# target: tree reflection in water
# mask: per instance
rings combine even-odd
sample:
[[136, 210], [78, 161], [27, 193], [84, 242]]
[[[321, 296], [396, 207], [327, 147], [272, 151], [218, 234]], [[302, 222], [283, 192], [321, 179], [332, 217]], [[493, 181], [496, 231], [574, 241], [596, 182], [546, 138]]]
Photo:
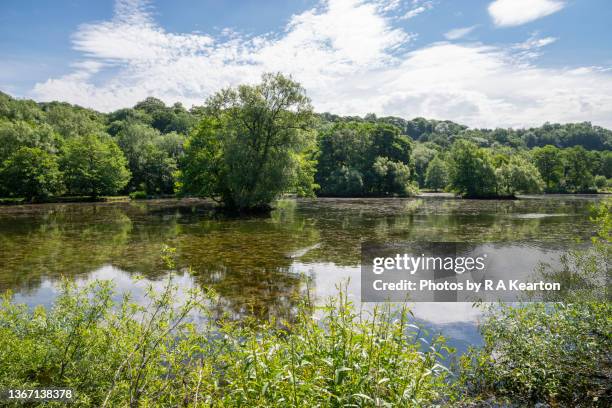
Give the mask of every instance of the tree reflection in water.
[[91, 203], [4, 207], [0, 208], [0, 291], [10, 289], [36, 304], [39, 287], [55, 283], [62, 275], [71, 279], [87, 279], [103, 267], [110, 265], [131, 275], [139, 274], [152, 281], [159, 280], [169, 274], [159, 255], [164, 244], [176, 248], [176, 266], [183, 272], [190, 270], [191, 279], [198, 285], [212, 286], [220, 295], [219, 314], [226, 312], [236, 318], [251, 314], [262, 317], [290, 318], [297, 298], [305, 293], [304, 272], [311, 277], [315, 291], [318, 281], [330, 285], [329, 275], [339, 275], [338, 270], [353, 276], [360, 261], [360, 246], [363, 241], [388, 242], [417, 241], [495, 242], [497, 247], [526, 246], [535, 257], [573, 245], [577, 236], [587, 240], [593, 228], [588, 219], [588, 207], [595, 199], [561, 196], [515, 200], [465, 200], [430, 197], [411, 199], [346, 199], [280, 200], [271, 214], [257, 217], [231, 218], [215, 212], [210, 203], [200, 200], [157, 200], [115, 203]]

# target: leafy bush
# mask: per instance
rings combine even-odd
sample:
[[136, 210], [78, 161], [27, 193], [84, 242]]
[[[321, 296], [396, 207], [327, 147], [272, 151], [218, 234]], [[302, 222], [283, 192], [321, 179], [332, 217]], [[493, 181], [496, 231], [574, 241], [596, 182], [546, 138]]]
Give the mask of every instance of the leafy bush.
[[606, 302], [585, 302], [573, 304], [553, 303], [532, 303], [518, 307], [502, 306], [491, 309], [481, 331], [485, 345], [482, 349], [475, 349], [461, 358], [462, 366], [461, 382], [467, 395], [482, 400], [493, 398], [501, 402], [513, 402], [531, 406], [537, 403], [547, 403], [553, 406], [609, 406], [612, 402], [612, 369], [610, 355], [612, 344], [612, 325], [610, 321], [612, 306]]
[[556, 302], [525, 303], [518, 306], [498, 305], [490, 306], [481, 328], [485, 347], [472, 350], [461, 358], [461, 371], [459, 383], [466, 398], [517, 403], [530, 406], [539, 403], [546, 403], [552, 406], [612, 406], [612, 305], [609, 301], [608, 283], [610, 261], [612, 257], [612, 200], [601, 204], [595, 209], [593, 219], [598, 229], [591, 248], [570, 252], [561, 259], [561, 269], [551, 271], [549, 267], [543, 265], [540, 271], [546, 281], [562, 281], [562, 288], [570, 288], [548, 300]]
[[607, 185], [607, 180], [605, 176], [601, 175], [597, 175], [594, 179], [594, 183], [598, 190], [600, 190], [604, 189]]
[[[442, 399], [447, 371], [440, 363], [444, 347], [443, 339], [436, 339], [428, 350], [422, 350], [421, 341], [406, 309], [396, 314], [387, 309], [376, 309], [368, 318], [364, 312], [356, 313], [345, 294], [341, 293], [322, 308], [314, 310], [305, 302], [297, 312], [297, 323], [213, 320], [210, 312], [215, 301], [215, 294], [191, 291], [180, 305], [175, 302], [177, 288], [170, 282], [160, 294], [150, 288], [147, 294], [148, 304], [137, 306], [127, 296], [118, 302], [109, 282], [96, 282], [81, 290], [67, 283], [50, 311], [40, 307], [31, 312], [26, 306], [15, 304], [7, 294], [0, 308], [0, 384], [3, 388], [72, 387], [76, 393], [76, 406], [280, 406], [428, 406]], [[204, 317], [196, 325], [193, 317]]]
[[129, 194], [129, 197], [134, 200], [142, 199], [146, 199], [148, 196], [146, 192], [147, 191], [136, 191]]

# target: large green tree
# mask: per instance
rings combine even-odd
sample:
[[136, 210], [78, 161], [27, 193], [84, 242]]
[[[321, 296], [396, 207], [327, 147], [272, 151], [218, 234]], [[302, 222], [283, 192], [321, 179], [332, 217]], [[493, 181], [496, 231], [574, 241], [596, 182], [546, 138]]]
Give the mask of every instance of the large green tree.
[[436, 157], [437, 151], [431, 147], [436, 145], [432, 143], [416, 143], [414, 148], [411, 154], [415, 169], [415, 175], [418, 183], [420, 187], [426, 187], [426, 174], [429, 163]]
[[321, 130], [319, 144], [320, 153], [317, 166], [316, 181], [321, 187], [320, 193], [324, 195], [355, 196], [365, 194], [364, 174], [367, 169], [366, 157], [371, 156], [369, 152], [372, 142], [372, 124], [366, 123], [349, 122], [345, 123], [341, 122]]
[[411, 160], [412, 142], [406, 135], [402, 135], [395, 125], [351, 121], [338, 123], [322, 131], [319, 143], [320, 152], [316, 178], [317, 182], [321, 187], [321, 194], [333, 196], [396, 195], [404, 196], [416, 193], [417, 185], [412, 181], [413, 169]]
[[56, 153], [61, 142], [61, 138], [57, 135], [49, 125], [45, 124], [38, 125], [23, 121], [18, 120], [16, 121], [0, 121], [0, 162], [1, 162], [21, 147], [37, 147], [50, 153]]
[[562, 151], [556, 147], [551, 145], [548, 145], [543, 147], [534, 149], [532, 153], [533, 160], [545, 184], [545, 190], [548, 192], [556, 192], [560, 190], [561, 186], [560, 184], [563, 178], [563, 158], [561, 153]]
[[179, 158], [182, 154], [182, 146], [184, 138], [174, 132], [163, 134], [149, 125], [132, 119], [122, 122], [116, 137], [117, 142], [127, 158], [130, 171], [132, 175], [127, 188], [130, 191], [140, 190], [152, 194], [170, 194], [174, 192], [175, 176]]
[[438, 154], [434, 159], [430, 161], [427, 167], [425, 180], [425, 184], [427, 187], [436, 191], [444, 189], [448, 184], [449, 180], [448, 169], [447, 165]]
[[61, 193], [63, 189], [62, 180], [62, 175], [59, 169], [56, 157], [48, 152], [37, 147], [24, 147], [18, 149], [6, 159], [0, 169], [0, 189], [6, 194], [18, 197], [24, 197], [29, 200], [36, 199], [44, 199]]
[[109, 137], [91, 135], [89, 136], [76, 137], [67, 141], [61, 160], [61, 168], [64, 172], [65, 182], [69, 193], [76, 195], [81, 194], [94, 196], [115, 194], [126, 186], [131, 175], [127, 167], [127, 161], [118, 145]]
[[[225, 89], [208, 100], [206, 110], [207, 116], [192, 134], [186, 146], [186, 155], [183, 165], [181, 185], [183, 193], [200, 195], [220, 200], [226, 208], [240, 211], [266, 208], [283, 192], [294, 189], [299, 182], [305, 180], [299, 165], [304, 163], [302, 157], [314, 142], [312, 106], [303, 88], [296, 82], [280, 74], [264, 74], [261, 83], [254, 85], [242, 85], [235, 89]], [[302, 190], [311, 190], [314, 186], [301, 186]]]
[[497, 190], [499, 195], [509, 196], [513, 196], [518, 193], [529, 194], [541, 193], [544, 187], [544, 183], [537, 168], [531, 163], [523, 157], [518, 155], [513, 155], [508, 162], [501, 165], [496, 171], [497, 183], [498, 185]]
[[565, 178], [565, 186], [568, 191], [577, 193], [584, 192], [588, 192], [593, 190], [594, 183], [594, 179], [590, 169], [590, 156], [586, 150], [580, 146], [577, 146], [563, 150], [565, 170], [564, 168]]
[[601, 152], [600, 169], [597, 174], [601, 174], [607, 178], [612, 178], [612, 151]]
[[456, 141], [450, 151], [450, 164], [449, 168], [450, 180], [451, 185], [454, 190], [465, 197], [476, 198], [492, 197], [497, 195], [497, 187], [495, 171], [490, 153], [486, 150], [469, 141], [463, 140]]
[[411, 174], [409, 166], [399, 161], [392, 160], [385, 156], [377, 156], [372, 167], [373, 179], [372, 186], [374, 195], [390, 195], [409, 196], [416, 192], [416, 186], [411, 183]]

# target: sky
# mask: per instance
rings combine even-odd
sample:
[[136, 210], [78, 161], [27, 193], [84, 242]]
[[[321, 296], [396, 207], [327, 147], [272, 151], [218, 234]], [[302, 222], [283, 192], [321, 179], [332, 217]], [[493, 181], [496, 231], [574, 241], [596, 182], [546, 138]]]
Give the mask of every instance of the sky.
[[303, 84], [316, 110], [345, 115], [375, 114], [452, 120], [473, 127], [515, 127], [536, 126], [546, 122], [569, 122], [586, 121], [612, 128], [612, 3], [608, 0], [287, 0], [117, 0], [113, 1], [63, 0], [1, 0], [0, 5], [0, 90], [17, 97], [65, 101], [107, 112], [132, 105], [152, 95], [170, 104], [200, 105], [217, 90], [243, 83], [256, 83], [263, 72], [283, 72]]

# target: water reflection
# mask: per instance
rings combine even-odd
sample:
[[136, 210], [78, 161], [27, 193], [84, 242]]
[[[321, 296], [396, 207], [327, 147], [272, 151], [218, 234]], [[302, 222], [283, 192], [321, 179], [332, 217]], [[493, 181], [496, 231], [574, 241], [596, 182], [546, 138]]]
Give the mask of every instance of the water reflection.
[[[444, 199], [430, 197], [411, 199], [332, 199], [280, 201], [270, 216], [239, 219], [225, 218], [215, 213], [209, 203], [198, 200], [157, 200], [137, 202], [0, 207], [0, 290], [13, 289], [20, 299], [30, 304], [49, 303], [54, 295], [54, 284], [62, 276], [84, 281], [100, 277], [110, 277], [124, 289], [132, 288], [131, 275], [139, 273], [152, 283], [169, 274], [159, 256], [163, 244], [177, 248], [177, 266], [181, 273], [181, 285], [210, 285], [220, 294], [219, 313], [227, 312], [236, 317], [246, 314], [290, 318], [297, 298], [305, 290], [303, 276], [311, 277], [318, 298], [335, 293], [335, 286], [340, 280], [351, 277], [350, 291], [358, 301], [359, 281], [360, 243], [366, 241], [382, 242], [425, 241], [494, 242], [496, 248], [516, 258], [513, 248], [521, 247], [521, 268], [525, 269], [574, 244], [576, 238], [586, 239], [593, 233], [588, 217], [588, 207], [596, 198], [560, 196], [547, 198], [527, 198], [513, 201]], [[421, 304], [414, 305], [417, 317], [450, 331], [459, 338], [472, 330], [478, 314], [470, 304]], [[470, 333], [466, 342], [474, 341]]]

